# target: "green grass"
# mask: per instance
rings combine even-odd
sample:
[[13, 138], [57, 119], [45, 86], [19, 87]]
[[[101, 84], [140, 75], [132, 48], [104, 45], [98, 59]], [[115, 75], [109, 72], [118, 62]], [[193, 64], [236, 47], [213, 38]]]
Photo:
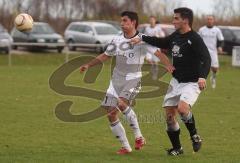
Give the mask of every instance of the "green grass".
[[[163, 116], [162, 101], [162, 97], [150, 99], [138, 99], [135, 109], [140, 118], [140, 125], [143, 133], [147, 140], [147, 146], [141, 151], [136, 151], [126, 156], [118, 156], [114, 153], [119, 148], [119, 144], [112, 135], [106, 118], [102, 118], [86, 123], [75, 123], [63, 122], [56, 118], [54, 111], [55, 106], [60, 102], [64, 100], [72, 100], [74, 103], [71, 111], [75, 114], [79, 114], [99, 105], [100, 101], [81, 97], [64, 96], [56, 93], [49, 88], [48, 84], [48, 80], [51, 75], [64, 61], [65, 55], [48, 54], [23, 55], [13, 55], [12, 58], [13, 67], [7, 67], [7, 55], [0, 55], [0, 146], [0, 162], [67, 162], [81, 162], [85, 163], [94, 162], [144, 162], [204, 162], [240, 162], [239, 148], [240, 140], [240, 112], [239, 108], [240, 82], [240, 69], [231, 66], [231, 58], [228, 56], [220, 56], [220, 61], [221, 69], [217, 81], [217, 88], [214, 90], [209, 87], [201, 95], [193, 110], [197, 124], [198, 129], [204, 140], [202, 150], [198, 153], [193, 154], [188, 134], [182, 123], [181, 124], [182, 129], [181, 138], [185, 153], [183, 156], [177, 158], [166, 156], [164, 149], [170, 146], [169, 141], [165, 132], [165, 125]], [[67, 80], [65, 84], [71, 84], [75, 86], [81, 86], [104, 91], [108, 88], [110, 74], [108, 65], [100, 75], [95, 84], [86, 84], [82, 82], [82, 76], [75, 70]], [[128, 137], [132, 145], [134, 141], [130, 128], [125, 124]], [[163, 79], [169, 81], [169, 74]], [[73, 55], [70, 57], [75, 57], [78, 55]]]

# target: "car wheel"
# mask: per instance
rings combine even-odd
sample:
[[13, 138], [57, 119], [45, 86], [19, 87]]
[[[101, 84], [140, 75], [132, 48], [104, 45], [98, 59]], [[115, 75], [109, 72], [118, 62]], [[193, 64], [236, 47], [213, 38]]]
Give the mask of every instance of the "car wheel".
[[97, 46], [100, 45], [100, 42], [97, 42], [96, 45], [97, 45], [95, 49], [96, 52], [98, 53], [102, 53], [103, 52], [103, 48], [101, 46]]
[[72, 46], [69, 45], [70, 44], [74, 44], [74, 41], [72, 40], [70, 40], [67, 42], [68, 44], [68, 49], [71, 51], [75, 51], [76, 49], [76, 47]]
[[58, 53], [62, 53], [63, 49], [62, 47], [57, 49]]
[[12, 45], [12, 49], [17, 50], [18, 47], [14, 45], [13, 47]]
[[11, 53], [10, 52], [10, 49], [6, 49], [5, 52], [7, 54]]

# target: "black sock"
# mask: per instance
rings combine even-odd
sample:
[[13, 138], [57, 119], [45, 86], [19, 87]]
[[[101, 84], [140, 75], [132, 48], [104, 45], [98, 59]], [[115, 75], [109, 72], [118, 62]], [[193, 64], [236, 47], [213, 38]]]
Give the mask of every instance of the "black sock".
[[179, 135], [180, 135], [180, 129], [176, 131], [167, 131], [168, 136], [171, 142], [174, 149], [180, 149], [181, 147]]
[[187, 127], [188, 130], [191, 137], [196, 134], [197, 134], [197, 130], [195, 126], [195, 122], [193, 114], [192, 117], [188, 120], [184, 122], [186, 127]]

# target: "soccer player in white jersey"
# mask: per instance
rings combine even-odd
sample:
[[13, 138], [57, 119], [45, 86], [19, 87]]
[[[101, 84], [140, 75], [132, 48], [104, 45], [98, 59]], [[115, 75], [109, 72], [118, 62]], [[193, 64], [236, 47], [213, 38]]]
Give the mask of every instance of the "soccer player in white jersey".
[[[146, 27], [145, 31], [144, 33], [149, 36], [164, 37], [165, 37], [165, 34], [160, 26], [156, 24], [156, 18], [155, 16], [151, 16], [150, 15], [149, 20], [150, 25]], [[158, 74], [158, 65], [159, 61], [160, 61], [158, 57], [157, 57], [153, 54], [149, 52], [147, 52], [146, 56], [146, 60], [152, 65], [151, 69], [152, 77], [153, 80], [157, 80]]]
[[200, 36], [202, 37], [209, 51], [211, 58], [211, 68], [212, 74], [210, 78], [212, 88], [215, 88], [216, 86], [216, 74], [219, 68], [218, 53], [222, 53], [223, 42], [224, 38], [222, 33], [220, 29], [213, 24], [215, 23], [214, 16], [210, 15], [208, 15], [207, 18], [207, 25], [200, 28], [199, 31]]
[[114, 135], [120, 142], [122, 147], [117, 151], [117, 154], [125, 154], [130, 153], [132, 149], [129, 143], [126, 135], [125, 130], [118, 117], [118, 112], [121, 111], [132, 129], [135, 137], [135, 149], [140, 150], [143, 146], [145, 144], [145, 140], [140, 130], [136, 114], [131, 106], [131, 102], [139, 91], [141, 86], [140, 83], [142, 74], [141, 70], [147, 50], [154, 50], [151, 52], [160, 58], [162, 63], [166, 66], [167, 70], [172, 73], [174, 68], [169, 61], [167, 57], [156, 49], [152, 48], [147, 48], [150, 46], [144, 43], [140, 45], [131, 45], [129, 42], [131, 38], [135, 37], [138, 33], [136, 29], [138, 25], [138, 16], [136, 12], [126, 11], [121, 14], [121, 27], [123, 32], [124, 33], [114, 38], [108, 46], [105, 52], [101, 54], [94, 59], [88, 63], [81, 66], [80, 68], [80, 72], [84, 72], [89, 68], [97, 64], [99, 64], [114, 56], [116, 57], [116, 64], [114, 68], [111, 81], [104, 100], [102, 102], [102, 106], [106, 109], [108, 113], [107, 115], [110, 123], [110, 127]]

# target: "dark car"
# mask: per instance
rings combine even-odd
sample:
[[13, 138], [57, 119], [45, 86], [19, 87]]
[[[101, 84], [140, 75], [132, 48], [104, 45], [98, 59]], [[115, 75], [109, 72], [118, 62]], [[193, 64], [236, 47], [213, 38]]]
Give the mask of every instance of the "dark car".
[[224, 37], [224, 44], [223, 51], [230, 55], [232, 54], [232, 50], [234, 46], [240, 46], [240, 27], [236, 26], [218, 26], [222, 32]]
[[13, 41], [11, 37], [5, 28], [0, 24], [0, 51], [4, 51], [7, 55], [10, 51], [11, 49], [12, 40]]
[[50, 26], [49, 24], [41, 22], [34, 22], [33, 28], [31, 31], [27, 32], [21, 32], [14, 28], [11, 33], [13, 39], [14, 45], [13, 44], [13, 49], [17, 49], [17, 47], [26, 47], [32, 49], [57, 49], [58, 52], [61, 53], [65, 45], [63, 37], [55, 32]]

